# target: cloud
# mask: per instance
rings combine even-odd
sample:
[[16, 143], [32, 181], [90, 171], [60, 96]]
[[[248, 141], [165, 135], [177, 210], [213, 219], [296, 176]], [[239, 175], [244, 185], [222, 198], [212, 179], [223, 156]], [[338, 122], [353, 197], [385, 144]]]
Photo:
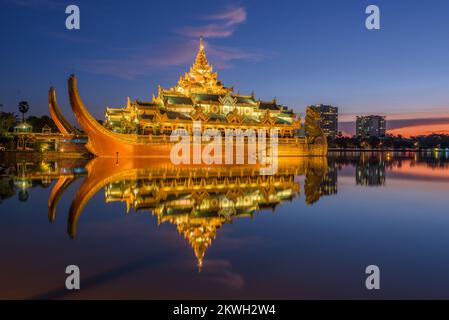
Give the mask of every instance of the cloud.
[[220, 38], [229, 37], [233, 35], [236, 30], [237, 26], [246, 21], [247, 15], [246, 11], [244, 7], [231, 7], [221, 13], [208, 16], [203, 19], [204, 20], [209, 21], [209, 23], [197, 26], [188, 26], [175, 30], [179, 34], [190, 37], [198, 37], [200, 33], [209, 38]]
[[[91, 73], [116, 76], [125, 79], [130, 80], [140, 76], [171, 67], [187, 66], [193, 62], [198, 48], [198, 40], [191, 39], [184, 41], [174, 41], [154, 47], [144, 47], [132, 50], [118, 57], [112, 58], [85, 60], [80, 61], [79, 68], [84, 71]], [[232, 48], [224, 46], [213, 45], [206, 41], [204, 44], [208, 58], [215, 68], [222, 69], [231, 68], [234, 61], [249, 61], [256, 62], [265, 59], [269, 54], [265, 52], [255, 50], [247, 51], [237, 48]]]
[[247, 16], [245, 8], [241, 7], [234, 7], [236, 8], [231, 8], [224, 12], [219, 14], [213, 15], [206, 17], [206, 20], [213, 20], [224, 21], [225, 25], [230, 26], [231, 26], [245, 22]]
[[206, 38], [220, 38], [232, 36], [238, 25], [246, 21], [247, 15], [245, 8], [241, 7], [232, 7], [217, 14], [212, 14], [200, 19], [207, 24], [193, 27], [185, 27], [175, 30], [176, 35], [158, 45], [141, 47], [131, 50], [116, 52], [116, 57], [85, 60], [79, 62], [80, 70], [95, 74], [111, 75], [129, 80], [172, 67], [186, 66], [190, 65], [194, 60], [198, 47], [198, 38], [201, 32], [206, 39], [204, 43], [209, 62], [217, 69], [223, 69], [232, 68], [234, 61], [245, 61], [256, 62], [261, 61], [272, 55], [272, 53], [251, 49], [245, 49], [216, 45], [209, 42]]
[[446, 123], [426, 124], [405, 126], [398, 128], [388, 130], [388, 133], [394, 135], [401, 135], [407, 137], [423, 135], [436, 134], [449, 134], [449, 121]]
[[243, 288], [245, 283], [244, 279], [242, 275], [232, 271], [232, 266], [230, 262], [226, 260], [220, 259], [213, 260], [211, 259], [206, 261], [206, 265], [202, 268], [202, 276], [210, 280], [211, 281], [227, 287], [234, 290], [239, 290]]
[[215, 62], [215, 66], [221, 69], [224, 69], [232, 67], [231, 61], [241, 60], [250, 61], [256, 62], [261, 61], [268, 57], [269, 54], [267, 52], [257, 51], [246, 51], [236, 48], [221, 46], [213, 46], [211, 45], [208, 50], [209, 55], [214, 58]]
[[8, 2], [14, 5], [15, 5], [23, 7], [27, 7], [31, 8], [31, 7], [35, 8], [44, 7], [51, 7], [61, 5], [61, 4], [56, 1], [52, 0], [6, 0], [6, 2]]
[[[388, 133], [393, 134], [402, 134], [403, 136], [407, 136], [423, 134], [438, 133], [449, 133], [449, 117], [422, 118], [402, 119], [390, 119], [387, 115], [387, 127]], [[339, 123], [339, 130], [340, 130], [351, 135], [355, 133], [355, 121], [344, 121]]]
[[447, 117], [429, 118], [425, 118], [403, 119], [398, 119], [388, 120], [388, 116], [387, 118], [387, 129], [391, 130], [395, 129], [404, 128], [415, 126], [425, 126], [433, 125], [448, 124], [449, 122], [449, 118]]
[[65, 41], [76, 43], [94, 43], [95, 41], [86, 37], [84, 37], [71, 33], [67, 30], [65, 31], [67, 32], [55, 31], [50, 31], [46, 32], [46, 35], [52, 38]]

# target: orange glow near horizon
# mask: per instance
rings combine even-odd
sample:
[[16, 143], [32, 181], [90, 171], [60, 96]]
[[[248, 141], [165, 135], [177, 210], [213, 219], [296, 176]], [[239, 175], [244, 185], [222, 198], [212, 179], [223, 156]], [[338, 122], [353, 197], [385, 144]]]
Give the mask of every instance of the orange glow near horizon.
[[[363, 115], [378, 114], [386, 116], [387, 120], [402, 120], [425, 119], [434, 119], [449, 118], [449, 113], [447, 110], [441, 111], [443, 110], [430, 110], [428, 111], [401, 113], [393, 114], [395, 113], [389, 113], [367, 112], [362, 114], [356, 113], [358, 114], [343, 114], [339, 115], [339, 121], [344, 122], [350, 122], [355, 121], [355, 117], [358, 115]], [[444, 109], [449, 109], [449, 107], [444, 107]]]
[[446, 167], [446, 169], [441, 168], [441, 167], [437, 169], [430, 167], [425, 164], [421, 164], [417, 163], [413, 164], [409, 162], [402, 162], [400, 166], [395, 166], [389, 169], [392, 172], [396, 172], [405, 174], [411, 177], [420, 177], [438, 180], [439, 179], [446, 179], [446, 181], [449, 181], [449, 167]]
[[401, 135], [405, 137], [408, 137], [422, 135], [426, 135], [434, 133], [439, 134], [449, 134], [449, 123], [445, 123], [443, 124], [435, 124], [421, 125], [411, 126], [399, 128], [388, 130], [388, 133], [394, 135]]

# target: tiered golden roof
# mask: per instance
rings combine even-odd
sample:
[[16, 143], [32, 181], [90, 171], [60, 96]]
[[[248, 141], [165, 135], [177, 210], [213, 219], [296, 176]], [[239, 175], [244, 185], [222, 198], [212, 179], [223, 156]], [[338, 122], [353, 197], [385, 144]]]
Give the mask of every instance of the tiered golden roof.
[[194, 62], [189, 71], [179, 78], [178, 84], [166, 90], [159, 86], [157, 96], [153, 95], [152, 102], [143, 102], [136, 100], [132, 102], [128, 99], [127, 106], [122, 109], [107, 108], [106, 113], [105, 126], [109, 129], [121, 133], [132, 133], [158, 135], [168, 135], [174, 130], [180, 128], [190, 131], [189, 122], [200, 120], [219, 130], [240, 128], [247, 129], [264, 129], [277, 128], [281, 137], [294, 138], [295, 130], [300, 128], [300, 120], [292, 110], [277, 103], [276, 99], [269, 101], [255, 100], [254, 92], [249, 95], [243, 95], [239, 93], [234, 93], [233, 87], [225, 87], [219, 79], [217, 74], [207, 60], [203, 39], [201, 35], [199, 43], [199, 48]]
[[[251, 130], [260, 134], [277, 133], [279, 148], [279, 156], [325, 155], [327, 151], [326, 137], [318, 125], [319, 116], [308, 108], [308, 115], [305, 122], [305, 136], [301, 128], [300, 118], [291, 109], [277, 103], [276, 99], [269, 101], [256, 100], [254, 94], [248, 95], [235, 94], [233, 88], [226, 88], [218, 79], [206, 57], [203, 41], [201, 36], [199, 51], [189, 73], [185, 74], [174, 88], [166, 90], [159, 87], [157, 97], [153, 96], [152, 102], [131, 101], [128, 97], [126, 108], [106, 108], [104, 124], [100, 124], [89, 112], [79, 94], [76, 77], [72, 75], [69, 79], [69, 96], [72, 109], [77, 120], [88, 138], [87, 150], [97, 156], [116, 157], [120, 155], [144, 157], [162, 156], [167, 157], [174, 142], [166, 143], [174, 131], [183, 130], [190, 135], [194, 134], [194, 121], [201, 120], [202, 131], [214, 129], [224, 135], [231, 130]], [[50, 89], [49, 109], [57, 111], [54, 90]], [[54, 111], [51, 116], [62, 125], [62, 119]], [[60, 131], [68, 132], [65, 126], [61, 125]]]
[[181, 94], [188, 95], [192, 93], [204, 93], [225, 94], [233, 90], [230, 88], [225, 88], [221, 82], [217, 79], [218, 75], [213, 69], [209, 63], [206, 56], [202, 35], [201, 34], [200, 39], [199, 49], [194, 63], [191, 67], [189, 72], [179, 79], [178, 84], [169, 91], [174, 91]]

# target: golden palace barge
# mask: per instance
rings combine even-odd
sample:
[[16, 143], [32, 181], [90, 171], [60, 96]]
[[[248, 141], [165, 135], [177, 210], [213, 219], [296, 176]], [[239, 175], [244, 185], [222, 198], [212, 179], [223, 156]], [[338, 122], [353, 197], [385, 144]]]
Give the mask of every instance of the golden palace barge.
[[[151, 102], [132, 101], [129, 97], [125, 108], [106, 108], [104, 124], [101, 124], [90, 114], [80, 97], [76, 78], [73, 74], [69, 79], [69, 94], [71, 106], [77, 120], [88, 138], [87, 148], [92, 154], [102, 157], [155, 157], [168, 156], [175, 142], [169, 142], [172, 131], [182, 129], [192, 135], [195, 121], [201, 121], [201, 130], [213, 129], [218, 130], [224, 135], [226, 130], [253, 130], [257, 132], [264, 130], [269, 133], [276, 129], [278, 133], [278, 156], [322, 156], [327, 154], [327, 145], [326, 138], [319, 126], [319, 113], [311, 107], [307, 108], [304, 127], [302, 130], [300, 119], [291, 109], [277, 103], [275, 99], [268, 101], [256, 100], [254, 94], [244, 95], [234, 92], [234, 88], [225, 87], [217, 77], [217, 74], [207, 60], [202, 37], [200, 37], [199, 50], [190, 71], [180, 78], [176, 86], [169, 89], [158, 88], [158, 95], [153, 97]], [[49, 93], [50, 114], [61, 132], [65, 134], [74, 134], [75, 130], [64, 117], [57, 103], [55, 91], [52, 87]]]

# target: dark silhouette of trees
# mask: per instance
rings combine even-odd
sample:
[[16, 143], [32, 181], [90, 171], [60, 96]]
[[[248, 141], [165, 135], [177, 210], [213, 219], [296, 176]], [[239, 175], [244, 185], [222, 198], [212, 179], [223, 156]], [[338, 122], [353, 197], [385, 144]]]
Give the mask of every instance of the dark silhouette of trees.
[[0, 115], [0, 132], [8, 132], [12, 131], [17, 122], [17, 116], [13, 113], [5, 112], [1, 112]]
[[45, 115], [40, 117], [35, 116], [31, 116], [27, 118], [27, 123], [31, 125], [33, 127], [33, 131], [36, 132], [41, 132], [43, 127], [46, 125], [50, 127], [52, 130], [52, 132], [58, 132], [58, 130], [54, 122], [49, 116]]
[[18, 195], [18, 200], [21, 202], [26, 202], [28, 200], [29, 196], [28, 191], [26, 190], [19, 190]]
[[372, 137], [363, 138], [354, 136], [350, 137], [338, 136], [328, 144], [330, 148], [345, 149], [376, 150], [382, 150], [425, 149], [432, 149], [434, 148], [445, 149], [449, 148], [449, 135], [441, 134], [433, 134], [429, 135], [406, 138], [400, 135], [396, 136], [388, 135], [382, 138]]

